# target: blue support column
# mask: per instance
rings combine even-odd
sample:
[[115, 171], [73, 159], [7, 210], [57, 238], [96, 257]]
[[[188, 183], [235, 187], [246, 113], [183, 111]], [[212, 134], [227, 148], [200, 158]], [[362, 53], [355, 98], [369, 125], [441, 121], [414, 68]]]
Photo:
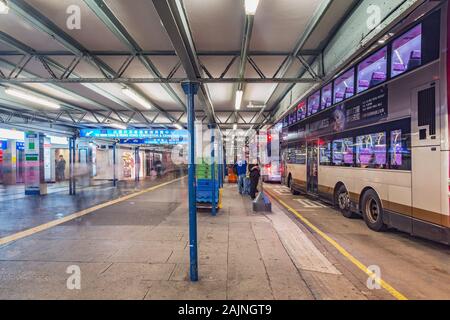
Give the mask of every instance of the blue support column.
[[116, 143], [113, 143], [113, 186], [115, 187], [117, 186], [116, 171]]
[[198, 93], [199, 83], [187, 81], [182, 83], [182, 87], [187, 97], [187, 113], [188, 121], [189, 141], [188, 156], [189, 160], [188, 167], [188, 183], [189, 205], [189, 236], [190, 258], [190, 281], [198, 281], [198, 264], [197, 241], [197, 214], [196, 191], [195, 168], [195, 104], [194, 106], [195, 96]]
[[140, 176], [141, 162], [140, 155], [139, 153], [140, 149], [141, 148], [137, 147], [135, 149], [135, 181], [138, 182], [140, 181]]
[[212, 195], [211, 199], [212, 205], [212, 210], [211, 212], [213, 216], [216, 216], [216, 181], [215, 168], [216, 170], [215, 161], [215, 125], [210, 123], [209, 127], [211, 131], [211, 167], [212, 187]]
[[69, 194], [72, 195], [76, 195], [76, 185], [74, 168], [76, 155], [76, 137], [71, 137], [73, 138], [69, 138]]

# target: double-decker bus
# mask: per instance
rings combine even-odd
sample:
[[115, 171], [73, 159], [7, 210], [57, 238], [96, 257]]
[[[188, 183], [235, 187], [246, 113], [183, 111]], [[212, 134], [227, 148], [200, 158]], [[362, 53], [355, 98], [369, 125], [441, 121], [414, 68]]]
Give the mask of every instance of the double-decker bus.
[[264, 182], [274, 182], [281, 183], [281, 158], [280, 141], [282, 129], [282, 124], [280, 123], [265, 131], [266, 143], [264, 144], [265, 148], [263, 151], [265, 154], [265, 158], [266, 160], [262, 167], [262, 178]]
[[294, 194], [301, 192], [320, 198], [336, 206], [345, 217], [362, 216], [370, 230], [381, 231], [390, 227], [418, 236], [450, 244], [449, 120], [450, 56], [447, 50], [450, 41], [448, 15], [448, 2], [429, 2], [421, 6], [381, 38], [368, 50], [343, 68], [328, 81], [311, 91], [308, 97], [298, 103], [296, 109], [282, 119], [283, 124], [281, 145], [282, 155], [283, 180]]

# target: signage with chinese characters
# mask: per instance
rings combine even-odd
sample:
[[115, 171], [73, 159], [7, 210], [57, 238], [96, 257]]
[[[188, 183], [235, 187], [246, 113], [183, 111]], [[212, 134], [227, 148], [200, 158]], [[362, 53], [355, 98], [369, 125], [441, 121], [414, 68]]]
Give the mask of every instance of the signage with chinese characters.
[[187, 140], [188, 136], [188, 130], [149, 130], [145, 129], [133, 130], [100, 129], [81, 129], [80, 132], [80, 137], [85, 138], [99, 138], [122, 139], [164, 139], [179, 140], [180, 136]]

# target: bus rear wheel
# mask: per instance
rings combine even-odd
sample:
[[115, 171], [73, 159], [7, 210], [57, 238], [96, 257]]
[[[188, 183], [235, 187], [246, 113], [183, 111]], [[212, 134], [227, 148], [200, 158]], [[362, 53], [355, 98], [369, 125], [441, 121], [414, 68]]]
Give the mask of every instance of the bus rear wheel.
[[372, 230], [379, 232], [383, 231], [387, 228], [383, 221], [383, 209], [381, 203], [381, 201], [378, 196], [374, 190], [369, 190], [364, 193], [361, 203], [362, 203], [362, 211], [363, 217], [368, 227]]
[[338, 189], [335, 196], [335, 202], [336, 206], [340, 211], [344, 217], [349, 218], [354, 218], [357, 216], [351, 211], [350, 206], [350, 199], [349, 194], [345, 186], [341, 185]]

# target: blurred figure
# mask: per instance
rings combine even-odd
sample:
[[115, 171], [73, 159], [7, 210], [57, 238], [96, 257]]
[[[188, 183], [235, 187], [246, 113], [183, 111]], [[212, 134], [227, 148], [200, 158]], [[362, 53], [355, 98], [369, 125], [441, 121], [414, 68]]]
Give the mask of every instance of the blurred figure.
[[241, 158], [236, 162], [235, 166], [235, 170], [238, 177], [238, 186], [239, 194], [241, 194], [241, 196], [244, 192], [244, 184], [247, 172], [247, 162]]
[[63, 156], [61, 154], [56, 162], [55, 172], [56, 174], [56, 180], [59, 181], [64, 181], [65, 179], [65, 174], [66, 162]]
[[250, 196], [252, 199], [252, 200], [256, 199], [256, 194], [258, 191], [257, 187], [259, 182], [260, 176], [260, 169], [258, 164], [254, 164], [250, 166], [249, 165], [250, 175]]
[[159, 177], [163, 176], [162, 175], [163, 169], [163, 165], [161, 161], [160, 160], [156, 160], [155, 163], [156, 170], [158, 178]]

